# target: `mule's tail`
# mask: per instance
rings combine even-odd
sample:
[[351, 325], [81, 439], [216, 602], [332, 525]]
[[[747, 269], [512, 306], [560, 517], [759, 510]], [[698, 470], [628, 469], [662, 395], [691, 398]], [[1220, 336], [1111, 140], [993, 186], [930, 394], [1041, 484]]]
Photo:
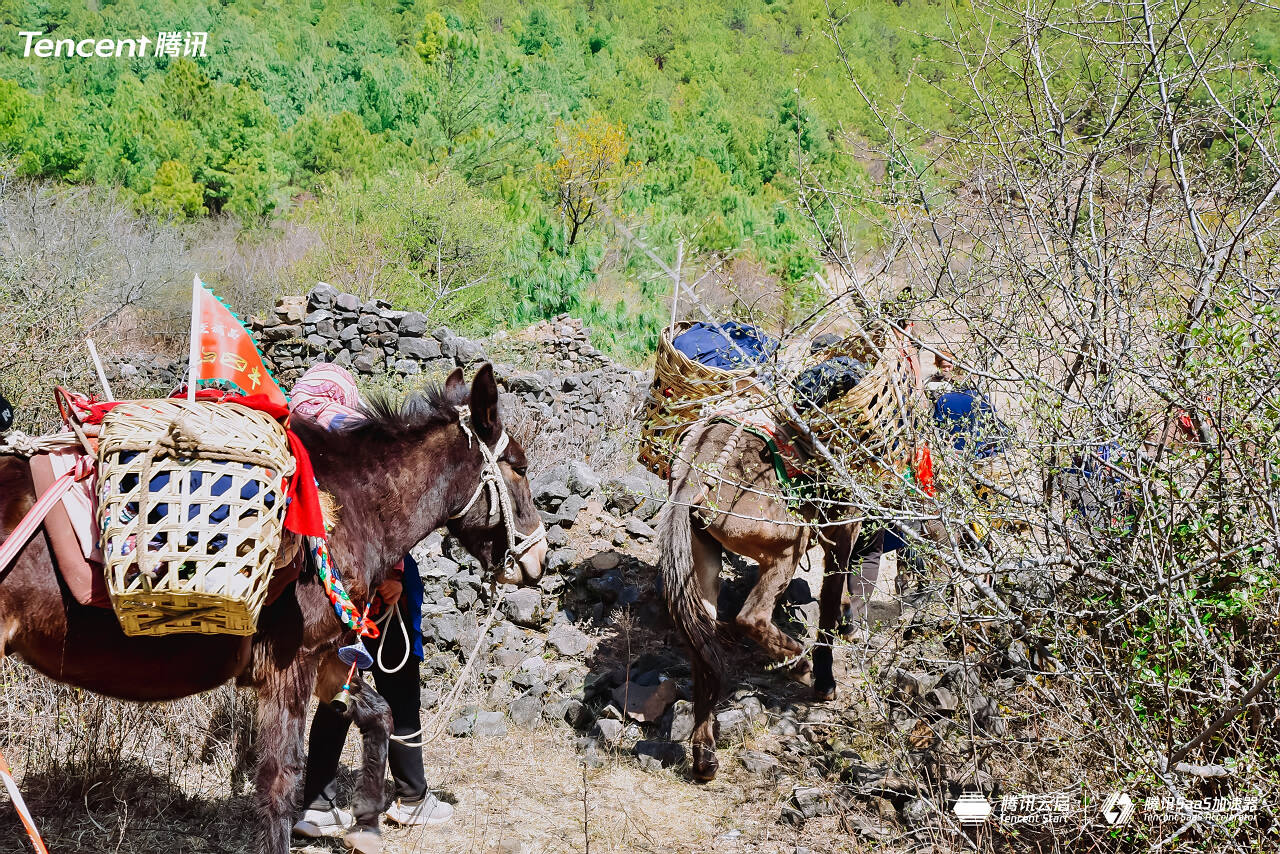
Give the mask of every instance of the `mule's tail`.
[[[672, 472], [672, 490], [658, 527], [659, 566], [663, 582], [663, 593], [672, 619], [688, 644], [695, 659], [693, 666], [704, 665], [714, 674], [722, 671], [722, 656], [717, 637], [716, 621], [705, 602], [694, 562], [692, 540], [692, 506], [701, 500], [701, 489], [688, 476], [690, 468], [678, 458]], [[694, 444], [686, 441], [684, 448]]]

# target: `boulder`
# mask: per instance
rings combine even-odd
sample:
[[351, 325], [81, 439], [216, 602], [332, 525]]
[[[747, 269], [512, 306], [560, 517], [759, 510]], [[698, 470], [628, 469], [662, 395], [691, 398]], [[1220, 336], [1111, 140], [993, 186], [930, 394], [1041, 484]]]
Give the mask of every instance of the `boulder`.
[[677, 700], [673, 706], [670, 733], [670, 740], [677, 742], [683, 742], [691, 738], [695, 724], [693, 704], [686, 700]]
[[624, 528], [628, 534], [634, 538], [644, 540], [650, 540], [656, 537], [657, 533], [655, 529], [640, 519], [633, 516], [628, 516], [624, 522]]
[[634, 681], [623, 684], [612, 691], [612, 697], [625, 714], [634, 720], [642, 722], [653, 722], [659, 720], [678, 695], [678, 689], [674, 680], [666, 680], [654, 685], [641, 685]]
[[541, 604], [541, 594], [536, 588], [518, 588], [507, 593], [503, 600], [501, 608], [504, 615], [510, 620], [518, 625], [534, 627], [546, 621]]
[[471, 730], [472, 734], [477, 736], [502, 737], [507, 736], [507, 724], [501, 712], [479, 712], [476, 716], [474, 725]]
[[382, 367], [384, 362], [383, 354], [379, 351], [373, 350], [364, 350], [354, 359], [352, 365], [355, 371], [364, 374], [371, 374]]
[[335, 287], [323, 282], [318, 282], [308, 295], [307, 302], [309, 309], [329, 309], [334, 305], [339, 293]]
[[685, 761], [686, 753], [683, 744], [657, 740], [642, 740], [637, 742], [634, 749], [637, 757], [648, 757], [656, 761], [660, 767], [665, 768], [680, 764]]
[[715, 715], [718, 729], [717, 742], [720, 746], [727, 746], [732, 743], [739, 742], [745, 737], [749, 726], [748, 718], [741, 708], [731, 708]]
[[615, 745], [619, 742], [622, 736], [623, 728], [622, 721], [605, 718], [596, 721], [595, 731], [606, 744]]
[[779, 761], [776, 757], [760, 751], [750, 750], [739, 751], [737, 758], [747, 771], [756, 774], [763, 774], [768, 773], [779, 767]]
[[418, 362], [412, 359], [398, 359], [394, 364], [394, 370], [399, 374], [405, 376], [413, 376], [421, 373], [421, 368]]
[[[398, 327], [399, 335], [405, 337], [420, 337], [426, 334], [426, 316], [419, 312], [411, 311], [405, 313], [399, 322]], [[438, 355], [439, 350], [437, 345], [436, 351]]]
[[434, 359], [441, 355], [439, 345], [432, 339], [428, 338], [401, 336], [397, 340], [397, 350], [406, 357], [423, 361]]
[[486, 356], [483, 346], [477, 342], [462, 338], [454, 338], [453, 343], [454, 357], [458, 364], [464, 366], [485, 360]]
[[553, 627], [547, 637], [547, 643], [560, 655], [566, 657], [575, 657], [586, 652], [590, 644], [590, 639], [586, 634], [570, 624], [560, 624]]
[[569, 463], [567, 475], [567, 486], [575, 494], [587, 499], [601, 487], [600, 479], [586, 462], [574, 461]]
[[541, 719], [543, 704], [536, 696], [526, 695], [518, 698], [511, 703], [510, 710], [511, 719], [514, 724], [522, 729], [530, 730], [535, 729]]
[[531, 484], [531, 490], [536, 506], [540, 509], [546, 511], [555, 511], [570, 496], [571, 490], [567, 482], [567, 472], [563, 471], [563, 467], [557, 466], [537, 476]]

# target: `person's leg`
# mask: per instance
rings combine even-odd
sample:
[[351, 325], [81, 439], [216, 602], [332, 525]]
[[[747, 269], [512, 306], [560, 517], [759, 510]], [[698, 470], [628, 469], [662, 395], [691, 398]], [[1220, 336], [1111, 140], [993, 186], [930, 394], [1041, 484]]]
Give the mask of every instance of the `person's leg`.
[[884, 552], [883, 544], [885, 533], [882, 529], [874, 533], [868, 548], [860, 554], [855, 551], [854, 560], [860, 559], [860, 571], [856, 577], [851, 573], [849, 580], [852, 610], [851, 617], [859, 624], [865, 626], [867, 615], [868, 605], [878, 579], [881, 559]]
[[[396, 673], [384, 673], [375, 664], [374, 679], [378, 691], [391, 707], [395, 735], [412, 743], [421, 739], [420, 658], [410, 655], [402, 667]], [[395, 786], [395, 797], [407, 800], [421, 799], [427, 791], [421, 748], [392, 740], [389, 753], [389, 767]], [[392, 666], [402, 655], [402, 651], [388, 658]], [[387, 644], [389, 653], [392, 644], [398, 640]]]
[[[850, 633], [866, 628], [867, 607], [879, 575], [880, 560], [884, 549], [884, 528], [859, 535], [853, 550], [846, 582], [850, 600], [844, 615], [846, 632]], [[855, 562], [859, 570], [854, 571]]]
[[294, 827], [294, 832], [302, 836], [316, 837], [341, 832], [351, 821], [350, 815], [336, 805], [336, 777], [350, 722], [326, 703], [320, 703], [314, 716], [309, 736], [303, 788], [303, 815]]
[[[375, 664], [373, 672], [376, 688], [391, 707], [394, 735], [411, 743], [407, 744], [392, 740], [389, 752], [389, 767], [394, 782], [395, 800], [385, 813], [388, 820], [403, 825], [440, 824], [452, 817], [453, 807], [429, 794], [424, 769], [421, 747], [412, 743], [421, 740], [421, 658], [411, 652], [402, 666], [391, 673], [384, 672], [379, 664]], [[405, 638], [393, 619], [383, 630], [379, 640], [385, 647], [381, 649], [380, 661], [393, 669], [405, 656]]]

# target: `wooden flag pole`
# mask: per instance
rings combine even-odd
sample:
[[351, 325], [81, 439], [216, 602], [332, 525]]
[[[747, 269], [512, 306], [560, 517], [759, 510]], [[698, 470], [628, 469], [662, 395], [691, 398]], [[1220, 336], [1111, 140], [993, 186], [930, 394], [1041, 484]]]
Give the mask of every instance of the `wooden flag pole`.
[[670, 328], [673, 329], [677, 320], [677, 310], [681, 287], [681, 271], [683, 259], [683, 239], [678, 244], [676, 263], [673, 278], [673, 291]]
[[105, 399], [110, 402], [115, 400], [112, 390], [105, 373], [104, 368], [98, 354], [95, 343], [92, 339], [85, 339], [89, 353], [105, 395]]
[[198, 369], [200, 362], [200, 318], [199, 309], [201, 282], [199, 276], [195, 274], [193, 278], [192, 299], [192, 312], [190, 334], [187, 400], [194, 403], [197, 384]]

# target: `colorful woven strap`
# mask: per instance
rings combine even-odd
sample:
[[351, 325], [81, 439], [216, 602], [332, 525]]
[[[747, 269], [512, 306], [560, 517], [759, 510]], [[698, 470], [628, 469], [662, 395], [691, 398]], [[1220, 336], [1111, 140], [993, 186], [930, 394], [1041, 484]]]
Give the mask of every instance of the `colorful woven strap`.
[[341, 580], [334, 565], [325, 540], [317, 538], [313, 550], [316, 560], [317, 569], [326, 592], [338, 617], [342, 623], [362, 637], [375, 638], [379, 636], [379, 629], [370, 617], [368, 607], [362, 615], [357, 609]]

